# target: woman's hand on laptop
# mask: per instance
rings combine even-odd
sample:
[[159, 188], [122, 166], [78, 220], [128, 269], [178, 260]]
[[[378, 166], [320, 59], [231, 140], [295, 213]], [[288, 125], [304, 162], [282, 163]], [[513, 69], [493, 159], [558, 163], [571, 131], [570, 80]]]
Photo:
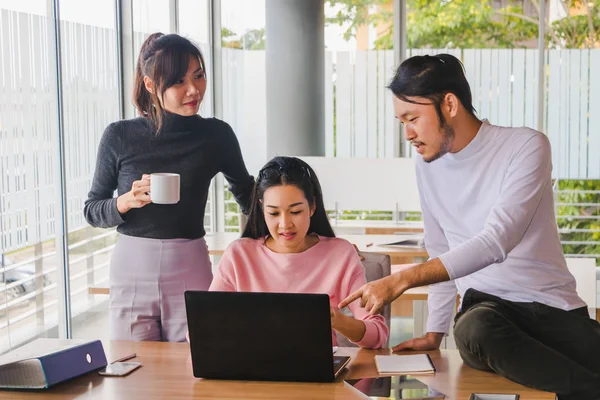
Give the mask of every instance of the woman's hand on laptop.
[[330, 304], [331, 325], [332, 329], [354, 342], [359, 342], [363, 338], [366, 331], [366, 327], [363, 321], [354, 318], [350, 316], [345, 315], [338, 310], [335, 310]]
[[413, 350], [422, 351], [431, 350], [435, 350], [439, 349], [442, 340], [444, 336], [444, 333], [429, 332], [423, 337], [410, 339], [399, 344], [392, 348], [394, 352], [398, 351]]

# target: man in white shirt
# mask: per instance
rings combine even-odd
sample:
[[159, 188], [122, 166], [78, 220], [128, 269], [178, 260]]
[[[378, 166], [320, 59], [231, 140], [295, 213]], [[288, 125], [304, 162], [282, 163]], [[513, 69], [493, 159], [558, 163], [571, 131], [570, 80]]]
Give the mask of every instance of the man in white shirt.
[[442, 54], [435, 56], [417, 56], [403, 61], [389, 87], [393, 91], [396, 117], [404, 124], [406, 139], [411, 141], [420, 155], [415, 163], [425, 230], [425, 244], [431, 260], [412, 268], [367, 284], [340, 303], [340, 308], [359, 298], [363, 307], [375, 314], [409, 288], [430, 284], [427, 335], [399, 344], [393, 351], [438, 349], [443, 336], [449, 332], [457, 290], [462, 301], [454, 326], [456, 343], [464, 362], [473, 368], [492, 371], [524, 385], [557, 393], [559, 400], [600, 399], [600, 324], [589, 318], [586, 304], [577, 296], [574, 279], [567, 269], [559, 238], [555, 219], [551, 179], [551, 154], [549, 141], [545, 135], [532, 129], [499, 127], [478, 119], [471, 103], [471, 92], [460, 61], [451, 55]]

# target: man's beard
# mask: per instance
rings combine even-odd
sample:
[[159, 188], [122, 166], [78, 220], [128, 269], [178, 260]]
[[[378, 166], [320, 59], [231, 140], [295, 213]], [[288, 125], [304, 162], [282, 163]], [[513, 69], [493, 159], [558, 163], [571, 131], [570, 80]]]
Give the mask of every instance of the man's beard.
[[452, 145], [454, 140], [455, 134], [454, 128], [445, 121], [441, 121], [440, 126], [440, 131], [443, 137], [438, 151], [437, 153], [427, 159], [423, 158], [426, 163], [430, 163], [440, 158], [451, 150]]

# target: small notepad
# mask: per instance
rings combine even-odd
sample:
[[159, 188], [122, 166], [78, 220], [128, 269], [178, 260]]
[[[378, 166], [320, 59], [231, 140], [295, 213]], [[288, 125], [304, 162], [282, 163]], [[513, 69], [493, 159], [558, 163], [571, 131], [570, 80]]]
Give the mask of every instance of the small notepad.
[[435, 373], [435, 367], [429, 356], [426, 354], [418, 354], [414, 355], [376, 355], [375, 358], [377, 369], [380, 374], [431, 374]]

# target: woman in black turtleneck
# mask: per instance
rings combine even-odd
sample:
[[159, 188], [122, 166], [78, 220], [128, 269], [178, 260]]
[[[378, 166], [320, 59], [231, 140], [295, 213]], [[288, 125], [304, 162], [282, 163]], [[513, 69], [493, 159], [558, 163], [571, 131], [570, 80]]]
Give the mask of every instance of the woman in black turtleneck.
[[[247, 172], [235, 134], [227, 123], [214, 118], [203, 118], [197, 114], [206, 89], [206, 73], [204, 60], [199, 49], [186, 39], [174, 34], [154, 33], [142, 45], [136, 69], [134, 101], [141, 117], [114, 123], [108, 126], [100, 142], [95, 173], [84, 211], [86, 219], [92, 226], [105, 228], [115, 226], [120, 235], [113, 253], [110, 270], [110, 304], [111, 340], [145, 340], [184, 341], [187, 327], [183, 292], [187, 290], [207, 290], [212, 280], [211, 265], [204, 237], [204, 216], [210, 181], [219, 172], [223, 173], [237, 202], [245, 214], [254, 180]], [[156, 172], [178, 173], [181, 177], [180, 202], [168, 205], [151, 203], [149, 174]], [[112, 197], [116, 188], [119, 197]]]

